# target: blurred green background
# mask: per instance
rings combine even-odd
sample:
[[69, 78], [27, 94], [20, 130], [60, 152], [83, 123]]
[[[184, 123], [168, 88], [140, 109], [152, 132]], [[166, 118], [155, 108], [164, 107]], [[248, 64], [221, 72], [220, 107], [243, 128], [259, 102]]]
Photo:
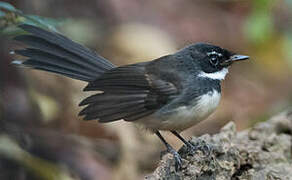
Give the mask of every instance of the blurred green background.
[[[185, 137], [217, 132], [225, 124], [230, 121], [235, 121], [238, 130], [245, 129], [260, 121], [265, 121], [274, 114], [288, 108], [292, 103], [292, 0], [171, 0], [165, 1], [149, 0], [145, 1], [131, 0], [89, 0], [85, 1], [75, 0], [13, 0], [0, 3], [0, 109], [0, 179], [107, 179], [111, 180], [122, 179], [130, 180], [143, 179], [145, 175], [151, 173], [158, 164], [160, 152], [164, 147], [155, 136], [136, 128], [133, 124], [121, 121], [109, 124], [100, 124], [95, 121], [85, 122], [77, 115], [80, 110], [77, 104], [90, 94], [82, 92], [85, 83], [51, 74], [27, 69], [20, 69], [9, 65], [13, 58], [8, 52], [12, 49], [22, 48], [21, 44], [14, 42], [11, 38], [21, 32], [16, 25], [24, 22], [59, 32], [96, 51], [117, 65], [146, 61], [171, 53], [188, 44], [195, 42], [209, 42], [251, 57], [251, 61], [233, 65], [223, 85], [223, 98], [217, 111], [205, 121], [183, 133]], [[166, 134], [169, 142], [179, 148], [182, 144], [170, 134]]]

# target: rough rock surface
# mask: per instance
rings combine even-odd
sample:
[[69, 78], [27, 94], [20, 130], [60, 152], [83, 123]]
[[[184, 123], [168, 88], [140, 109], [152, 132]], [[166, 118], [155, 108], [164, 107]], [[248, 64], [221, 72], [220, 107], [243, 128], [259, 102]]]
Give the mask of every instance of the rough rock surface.
[[150, 180], [200, 180], [211, 180], [215, 179], [222, 180], [232, 179], [237, 180], [245, 179], [260, 180], [264, 179], [273, 180], [284, 180], [292, 179], [291, 140], [292, 142], [292, 110], [281, 113], [265, 122], [259, 123], [250, 129], [240, 132], [236, 132], [235, 124], [231, 122], [224, 126], [219, 133], [211, 136], [207, 134], [200, 137], [193, 137], [190, 142], [200, 149], [193, 154], [189, 154], [184, 146], [178, 151], [183, 159], [183, 168], [179, 171], [175, 172], [173, 156], [169, 154], [164, 155], [158, 167], [152, 175], [148, 175], [145, 179]]

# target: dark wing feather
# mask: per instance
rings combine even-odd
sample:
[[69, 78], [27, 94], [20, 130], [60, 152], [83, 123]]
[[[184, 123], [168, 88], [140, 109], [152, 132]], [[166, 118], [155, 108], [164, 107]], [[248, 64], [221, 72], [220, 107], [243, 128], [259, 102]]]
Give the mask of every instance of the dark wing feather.
[[99, 119], [100, 122], [110, 122], [122, 119], [129, 121], [133, 121], [149, 115], [156, 111], [157, 109], [165, 104], [177, 95], [178, 91], [176, 87], [172, 83], [161, 80], [152, 74], [148, 74], [143, 65], [139, 64], [131, 65], [115, 68], [107, 72], [94, 81], [89, 83], [84, 90], [89, 91], [98, 90], [104, 92], [93, 95], [83, 100], [80, 104], [82, 106], [87, 105], [80, 113], [79, 115], [84, 115], [85, 120]]

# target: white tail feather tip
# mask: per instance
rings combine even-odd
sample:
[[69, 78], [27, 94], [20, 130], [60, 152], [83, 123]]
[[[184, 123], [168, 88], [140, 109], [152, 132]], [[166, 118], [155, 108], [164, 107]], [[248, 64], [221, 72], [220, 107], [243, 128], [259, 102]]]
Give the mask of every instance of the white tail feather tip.
[[16, 60], [15, 60], [11, 62], [11, 64], [18, 65], [22, 65], [22, 61]]

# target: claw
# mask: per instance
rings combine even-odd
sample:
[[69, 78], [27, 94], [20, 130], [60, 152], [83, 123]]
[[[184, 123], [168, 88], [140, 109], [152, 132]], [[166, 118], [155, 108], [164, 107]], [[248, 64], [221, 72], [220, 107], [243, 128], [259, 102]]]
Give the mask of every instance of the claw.
[[181, 169], [182, 167], [182, 160], [180, 156], [177, 151], [174, 150], [171, 146], [167, 146], [167, 152], [171, 153], [173, 156], [175, 163], [175, 171], [177, 171]]
[[198, 145], [192, 145], [192, 144], [188, 142], [187, 146], [187, 150], [192, 154], [193, 154], [197, 151], [199, 150], [203, 152], [205, 155], [209, 156], [211, 153], [212, 149], [208, 144]]
[[212, 148], [212, 147], [207, 144], [205, 144], [202, 149], [203, 149], [203, 152], [208, 152], [205, 154], [209, 156], [211, 153], [213, 149]]
[[[182, 167], [182, 161], [181, 157], [175, 149], [169, 145], [166, 141], [162, 136], [159, 131], [156, 131], [155, 133], [165, 145], [167, 148], [167, 150], [166, 151], [171, 154], [172, 154], [175, 162], [175, 171], [177, 171], [181, 169]], [[161, 156], [163, 153], [162, 151]], [[175, 130], [174, 133], [176, 133]]]
[[177, 171], [181, 169], [182, 167], [182, 161], [180, 156], [176, 151], [173, 155], [175, 162], [175, 171]]
[[199, 149], [193, 145], [189, 142], [187, 142], [186, 147], [187, 145], [187, 150], [189, 153], [193, 154]]

